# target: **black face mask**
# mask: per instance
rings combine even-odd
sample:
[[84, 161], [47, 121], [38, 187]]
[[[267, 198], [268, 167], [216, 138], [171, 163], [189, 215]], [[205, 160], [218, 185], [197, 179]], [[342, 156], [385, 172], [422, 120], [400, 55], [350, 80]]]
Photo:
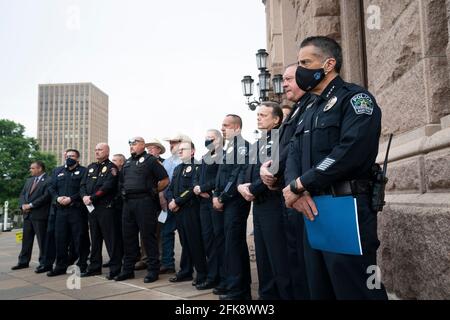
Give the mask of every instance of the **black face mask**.
[[209, 148], [208, 147], [209, 145], [213, 143], [214, 140], [212, 139], [207, 139], [209, 140], [205, 140], [205, 147]]
[[308, 69], [301, 66], [298, 66], [296, 72], [296, 82], [300, 89], [301, 89], [306, 92], [310, 91], [316, 87], [325, 77], [325, 72], [323, 68], [317, 69]]
[[67, 158], [66, 161], [66, 163], [67, 167], [71, 167], [75, 165], [76, 163], [77, 165], [77, 161], [71, 158]]

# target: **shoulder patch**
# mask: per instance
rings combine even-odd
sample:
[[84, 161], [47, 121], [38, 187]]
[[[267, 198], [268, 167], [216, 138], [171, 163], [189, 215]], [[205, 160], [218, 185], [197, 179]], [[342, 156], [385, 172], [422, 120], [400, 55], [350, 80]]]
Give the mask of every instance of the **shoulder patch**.
[[374, 104], [371, 98], [371, 97], [364, 93], [360, 93], [353, 96], [350, 101], [355, 113], [359, 115], [362, 114], [372, 115], [374, 106]]

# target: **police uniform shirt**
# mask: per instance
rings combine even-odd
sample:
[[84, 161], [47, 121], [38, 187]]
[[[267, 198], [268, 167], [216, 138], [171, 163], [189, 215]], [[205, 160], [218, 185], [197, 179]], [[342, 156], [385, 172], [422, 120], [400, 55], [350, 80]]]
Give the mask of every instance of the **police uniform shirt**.
[[[219, 198], [220, 202], [224, 203], [237, 195], [237, 184], [239, 176], [241, 170], [245, 169], [247, 164], [249, 163], [249, 141], [244, 140], [242, 136], [238, 136], [228, 143], [227, 147], [223, 152], [223, 163], [219, 165], [219, 167], [216, 179], [216, 184], [214, 192], [214, 196]], [[240, 144], [244, 141], [243, 145]]]
[[113, 163], [108, 159], [100, 163], [98, 162], [93, 163], [88, 166], [85, 174], [82, 179], [80, 192], [82, 197], [86, 196], [90, 196], [91, 200], [94, 204], [97, 202], [104, 202], [110, 204], [116, 195], [118, 179], [118, 170], [114, 163]]
[[344, 180], [361, 179], [369, 179], [371, 175], [371, 168], [375, 161], [378, 151], [378, 145], [381, 128], [381, 111], [372, 95], [365, 89], [357, 85], [344, 82], [338, 75], [327, 87], [309, 108], [304, 112], [300, 118], [295, 135], [291, 141], [286, 173], [286, 184], [300, 176], [301, 181], [306, 190], [311, 191], [325, 189], [335, 182]]
[[62, 166], [55, 169], [52, 176], [52, 182], [50, 191], [52, 195], [54, 203], [57, 203], [56, 199], [61, 196], [65, 196], [70, 197], [72, 201], [70, 205], [75, 204], [81, 204], [80, 189], [81, 181], [84, 174], [85, 174], [86, 168], [82, 166], [78, 165], [74, 169], [70, 170], [66, 166]]
[[183, 163], [179, 164], [174, 170], [173, 176], [167, 192], [169, 202], [173, 200], [178, 206], [182, 206], [186, 204], [192, 200], [196, 200], [195, 193], [193, 192], [194, 182], [194, 178], [198, 171], [199, 165], [195, 163], [195, 159], [192, 158], [190, 164]]

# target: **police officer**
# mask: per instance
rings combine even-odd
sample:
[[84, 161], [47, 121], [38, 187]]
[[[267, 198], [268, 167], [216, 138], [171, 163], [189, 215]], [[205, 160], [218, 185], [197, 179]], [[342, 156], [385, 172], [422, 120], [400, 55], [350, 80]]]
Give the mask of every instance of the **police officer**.
[[286, 206], [301, 212], [311, 222], [318, 213], [312, 195], [351, 195], [356, 198], [359, 228], [363, 252], [361, 256], [335, 253], [312, 249], [306, 237], [304, 244], [307, 275], [312, 299], [387, 299], [384, 286], [372, 289], [367, 286], [368, 274], [366, 273], [369, 266], [376, 265], [376, 253], [379, 243], [377, 236], [377, 217], [371, 206], [371, 189], [372, 169], [377, 155], [381, 124], [381, 111], [372, 95], [362, 87], [344, 82], [339, 75], [342, 63], [342, 54], [340, 46], [332, 39], [320, 36], [307, 38], [301, 43], [298, 59], [299, 65], [296, 72], [296, 81], [300, 88], [314, 95], [316, 100], [302, 115], [292, 142], [287, 162], [286, 177], [286, 186], [283, 190]]
[[85, 205], [92, 210], [88, 215], [92, 246], [91, 251], [90, 264], [87, 271], [81, 274], [81, 277], [100, 275], [102, 266], [102, 248], [104, 239], [110, 259], [109, 266], [110, 272], [106, 279], [111, 280], [120, 273], [122, 261], [122, 255], [120, 241], [121, 235], [117, 234], [118, 229], [116, 225], [116, 220], [114, 216], [114, 198], [117, 192], [118, 182], [118, 169], [109, 159], [109, 146], [105, 143], [98, 143], [95, 149], [95, 154], [97, 161], [89, 165], [86, 172], [83, 177], [81, 184], [80, 194]]
[[122, 272], [113, 279], [117, 281], [122, 281], [130, 278], [134, 278], [134, 266], [139, 256], [139, 231], [142, 235], [142, 239], [148, 256], [148, 272], [144, 280], [145, 283], [155, 282], [158, 278], [159, 268], [159, 257], [158, 248], [156, 240], [156, 231], [158, 207], [159, 198], [158, 193], [167, 187], [169, 181], [166, 171], [156, 158], [148, 154], [145, 150], [145, 140], [141, 137], [135, 137], [129, 141], [131, 157], [125, 163], [119, 177], [120, 188], [124, 198], [122, 224], [123, 232], [124, 255]]
[[200, 222], [199, 209], [199, 202], [193, 190], [194, 177], [197, 174], [198, 166], [194, 157], [195, 149], [193, 142], [182, 142], [178, 149], [178, 157], [183, 162], [175, 168], [171, 182], [167, 192], [169, 209], [175, 214], [180, 241], [182, 249], [179, 272], [173, 277], [168, 280], [171, 282], [179, 282], [192, 280], [193, 266], [196, 271], [196, 283], [203, 283], [206, 278], [206, 259], [203, 246]]
[[[292, 110], [283, 123], [279, 130], [279, 153], [278, 170], [274, 170], [275, 166], [269, 166], [272, 162], [268, 161], [262, 165], [260, 171], [260, 175], [263, 182], [271, 189], [277, 189], [281, 190], [285, 187], [284, 180], [284, 176], [289, 148], [289, 143], [294, 134], [299, 121], [300, 116], [304, 111], [308, 105], [312, 103], [312, 96], [299, 88], [295, 80], [295, 75], [297, 67], [297, 63], [286, 66], [283, 76], [283, 87], [287, 100], [294, 102]], [[303, 218], [298, 212], [291, 208], [286, 208], [284, 204], [284, 199], [281, 193], [285, 226], [285, 231], [288, 249], [289, 273], [290, 272], [293, 289], [294, 299], [301, 300], [309, 299], [309, 290], [306, 278], [303, 243], [303, 235], [304, 223]]]
[[226, 280], [224, 270], [224, 223], [223, 214], [213, 209], [212, 200], [212, 191], [214, 190], [219, 164], [222, 158], [222, 136], [219, 130], [211, 129], [207, 131], [205, 139], [205, 146], [209, 150], [203, 157], [194, 182], [194, 193], [199, 197], [200, 203], [200, 218], [202, 235], [207, 261], [208, 274], [205, 282], [197, 284], [196, 289], [201, 290], [211, 289], [215, 287], [222, 288], [226, 287]]
[[[238, 115], [230, 114], [225, 117], [222, 126], [222, 133], [225, 140], [225, 144], [223, 156], [223, 162], [219, 166], [213, 200], [213, 207], [219, 211], [223, 211], [224, 219], [225, 243], [225, 265], [227, 281], [226, 291], [222, 290], [220, 300], [251, 299], [250, 283], [251, 284], [250, 264], [248, 248], [246, 240], [246, 234], [247, 220], [250, 208], [250, 204], [241, 196], [237, 190], [237, 183], [240, 170], [243, 169], [248, 162], [249, 154], [249, 143], [241, 136], [242, 120]], [[217, 289], [215, 293], [219, 293]]]
[[46, 274], [50, 277], [65, 274], [69, 264], [68, 257], [68, 253], [69, 237], [71, 237], [75, 258], [78, 258], [78, 266], [83, 270], [86, 266], [86, 261], [81, 255], [87, 255], [82, 252], [83, 238], [86, 237], [84, 223], [83, 211], [84, 207], [80, 194], [81, 179], [87, 169], [79, 165], [79, 151], [74, 149], [68, 149], [66, 152], [66, 165], [56, 168], [53, 172], [50, 189], [53, 201], [56, 205], [55, 226], [56, 258], [56, 264], [54, 268]]
[[238, 188], [241, 195], [248, 201], [253, 203], [253, 216], [255, 249], [258, 274], [259, 290], [259, 299], [264, 300], [293, 299], [291, 280], [289, 273], [289, 269], [286, 238], [284, 229], [283, 204], [281, 196], [281, 190], [270, 190], [263, 183], [260, 177], [259, 171], [262, 160], [271, 157], [275, 158], [274, 161], [278, 161], [278, 130], [283, 118], [283, 112], [277, 103], [271, 102], [262, 102], [257, 112], [257, 120], [258, 128], [262, 133], [262, 137], [255, 143], [257, 152], [253, 153], [257, 163], [248, 165], [246, 169], [241, 171]]

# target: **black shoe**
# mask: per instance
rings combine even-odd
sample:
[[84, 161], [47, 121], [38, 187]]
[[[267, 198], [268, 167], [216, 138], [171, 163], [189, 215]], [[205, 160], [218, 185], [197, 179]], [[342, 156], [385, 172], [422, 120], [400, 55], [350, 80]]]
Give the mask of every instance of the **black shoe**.
[[107, 276], [106, 274], [106, 279], [109, 280], [114, 280], [114, 278], [120, 274], [119, 272], [113, 273], [110, 272]]
[[20, 264], [20, 263], [16, 265], [12, 267], [11, 266], [11, 270], [17, 270], [27, 268], [29, 267], [29, 264]]
[[114, 278], [115, 281], [123, 281], [129, 279], [133, 279], [135, 276], [134, 272], [130, 273], [121, 273], [115, 277]]
[[105, 262], [107, 263], [102, 264], [102, 268], [106, 268], [110, 267], [110, 262]]
[[89, 270], [85, 272], [80, 274], [80, 277], [88, 277], [97, 275], [101, 275], [102, 273], [102, 271], [100, 270]]
[[160, 274], [172, 274], [176, 272], [174, 268], [170, 268], [170, 267], [168, 268], [163, 266], [163, 267], [160, 268], [159, 273]]
[[66, 269], [52, 269], [54, 270], [50, 270], [47, 274], [48, 277], [52, 277], [60, 275], [66, 274]]
[[206, 290], [214, 288], [216, 285], [217, 284], [211, 281], [207, 280], [201, 283], [196, 285], [196, 289], [199, 290]]
[[134, 267], [134, 270], [146, 270], [148, 268], [147, 264], [141, 261], [140, 261], [136, 263]]
[[52, 270], [52, 267], [50, 266], [44, 267], [46, 266], [39, 266], [35, 269], [35, 273], [39, 274], [42, 273], [47, 272]]
[[214, 288], [212, 292], [214, 293], [212, 294], [219, 295], [226, 295], [228, 292], [229, 291], [225, 288], [221, 287], [217, 287], [215, 288]]
[[159, 278], [158, 274], [154, 273], [148, 273], [144, 279], [144, 283], [150, 283], [155, 282]]
[[174, 277], [170, 278], [169, 277], [169, 281], [174, 283], [179, 282], [189, 281], [193, 280], [193, 277], [191, 276], [184, 276], [176, 274]]

